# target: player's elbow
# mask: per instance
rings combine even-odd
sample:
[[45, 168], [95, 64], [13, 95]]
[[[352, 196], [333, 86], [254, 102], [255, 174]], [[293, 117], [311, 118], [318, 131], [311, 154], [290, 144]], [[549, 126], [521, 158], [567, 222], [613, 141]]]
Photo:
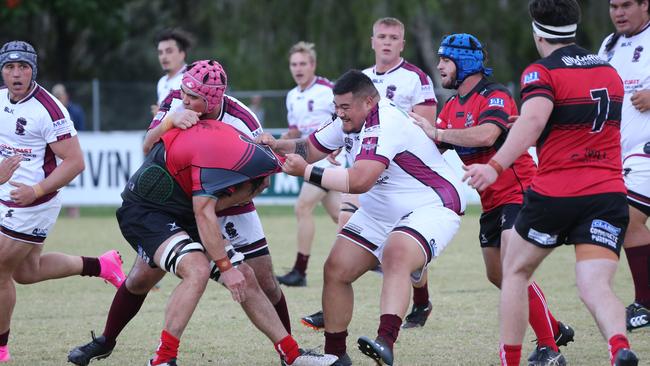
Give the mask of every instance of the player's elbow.
[[349, 186], [349, 193], [354, 194], [359, 194], [364, 193], [368, 191], [374, 186], [375, 180], [364, 177], [365, 178], [355, 179], [350, 181]]

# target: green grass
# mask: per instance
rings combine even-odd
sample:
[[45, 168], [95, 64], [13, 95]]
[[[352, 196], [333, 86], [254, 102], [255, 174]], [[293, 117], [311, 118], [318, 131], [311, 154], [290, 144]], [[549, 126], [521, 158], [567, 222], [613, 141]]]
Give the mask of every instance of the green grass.
[[[398, 365], [498, 365], [498, 291], [484, 278], [484, 267], [477, 240], [478, 212], [473, 207], [464, 218], [460, 231], [453, 242], [432, 266], [429, 274], [430, 292], [435, 308], [425, 328], [401, 332], [395, 351]], [[10, 345], [14, 361], [10, 365], [66, 365], [66, 355], [71, 348], [90, 341], [90, 329], [101, 333], [114, 291], [113, 287], [93, 278], [74, 277], [28, 286], [17, 286], [18, 298], [11, 329]], [[278, 365], [279, 361], [271, 343], [253, 327], [225, 289], [211, 282], [181, 341], [179, 359], [180, 365]], [[556, 251], [543, 265], [537, 278], [556, 317], [576, 328], [576, 341], [563, 351], [571, 365], [608, 365], [607, 348], [591, 317], [578, 298], [575, 285], [573, 249], [568, 246]], [[111, 209], [101, 209], [90, 215], [82, 210], [82, 219], [60, 218], [44, 250], [95, 256], [111, 248], [119, 248], [129, 268], [136, 254], [121, 237]], [[137, 317], [124, 329], [113, 355], [90, 365], [144, 365], [157, 346], [167, 299], [178, 280], [169, 276], [164, 279], [161, 291], [151, 293]], [[322, 278], [322, 264], [335, 237], [335, 225], [322, 213], [317, 215], [317, 236], [310, 265], [307, 288], [284, 288], [293, 322], [294, 335], [303, 347], [313, 347], [325, 344], [322, 334], [299, 325], [300, 317], [319, 309]], [[348, 350], [355, 365], [373, 365], [356, 348], [356, 338], [362, 335], [375, 336], [379, 314], [380, 276], [370, 273], [355, 283], [355, 313], [349, 329]], [[284, 273], [293, 263], [295, 256], [295, 221], [290, 207], [261, 207], [262, 219], [271, 248], [277, 273]], [[616, 292], [627, 305], [633, 297], [631, 277], [624, 258], [615, 279]], [[630, 340], [645, 364], [650, 357], [649, 329], [630, 334]], [[532, 333], [528, 331], [524, 345], [524, 359], [534, 346]]]

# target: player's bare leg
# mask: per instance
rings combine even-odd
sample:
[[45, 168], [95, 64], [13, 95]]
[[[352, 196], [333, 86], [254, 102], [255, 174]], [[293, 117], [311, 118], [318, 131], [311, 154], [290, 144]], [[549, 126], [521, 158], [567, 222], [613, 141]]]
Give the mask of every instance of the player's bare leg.
[[255, 274], [255, 277], [261, 289], [270, 301], [283, 324], [285, 329], [289, 333], [291, 333], [290, 317], [288, 311], [285, 298], [273, 271], [272, 259], [270, 255], [263, 255], [258, 257], [247, 259], [246, 262], [253, 270]]
[[379, 264], [375, 256], [366, 250], [344, 238], [338, 236], [324, 265], [324, 280], [322, 300], [325, 324], [325, 352], [343, 357], [346, 353], [346, 346], [347, 328], [352, 318], [354, 298], [352, 283], [366, 272], [374, 268]]
[[338, 223], [339, 211], [341, 203], [341, 198], [342, 194], [340, 192], [332, 191], [328, 191], [321, 201], [325, 210], [334, 223]]
[[356, 210], [360, 207], [359, 198], [359, 194], [355, 194], [341, 193], [341, 200], [338, 217], [338, 221], [337, 221], [339, 231], [347, 223]]
[[630, 219], [625, 236], [624, 246], [627, 260], [633, 278], [635, 291], [634, 302], [627, 307], [626, 312], [626, 325], [628, 330], [632, 330], [646, 327], [650, 327], [650, 278], [648, 274], [650, 271], [650, 230], [646, 225], [649, 217], [643, 212], [635, 207], [629, 205], [629, 211]]

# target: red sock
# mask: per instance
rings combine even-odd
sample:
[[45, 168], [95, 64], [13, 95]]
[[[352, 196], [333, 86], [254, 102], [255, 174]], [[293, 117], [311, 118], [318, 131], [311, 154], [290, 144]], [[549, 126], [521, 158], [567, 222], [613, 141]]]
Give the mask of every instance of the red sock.
[[633, 277], [635, 292], [635, 302], [644, 306], [650, 309], [650, 244], [641, 246], [625, 249], [627, 260]]
[[398, 336], [400, 328], [402, 323], [402, 319], [398, 316], [394, 314], [382, 314], [380, 317], [380, 324], [378, 330], [378, 337], [381, 337], [385, 342], [388, 347], [392, 350], [394, 344]]
[[625, 348], [629, 349], [630, 347], [629, 342], [625, 335], [621, 334], [618, 334], [611, 337], [608, 342], [608, 346], [610, 355], [610, 361], [613, 366], [617, 354], [619, 350]]
[[286, 362], [289, 365], [293, 364], [293, 363], [298, 356], [300, 356], [299, 349], [298, 345], [294, 338], [290, 335], [289, 335], [284, 338], [274, 345], [275, 349]]
[[428, 284], [426, 282], [423, 286], [419, 288], [414, 286], [413, 289], [413, 301], [414, 305], [418, 305], [420, 306], [427, 305], [429, 301], [429, 299]]
[[558, 350], [555, 340], [551, 322], [547, 315], [550, 313], [542, 292], [534, 281], [528, 288], [529, 312], [529, 322], [533, 330], [537, 337], [537, 344], [541, 347], [548, 347], [557, 352]]
[[286, 300], [283, 293], [281, 291], [281, 298], [277, 303], [273, 305], [286, 331], [291, 335], [291, 329], [290, 318], [287, 305]]
[[151, 363], [153, 366], [168, 362], [169, 361], [176, 358], [180, 341], [174, 336], [165, 330], [163, 330], [161, 334], [160, 343], [155, 356]]
[[517, 345], [510, 345], [500, 344], [500, 358], [502, 366], [519, 366], [521, 357], [522, 346], [521, 344]]
[[306, 271], [310, 255], [305, 255], [298, 252], [294, 266], [294, 269], [298, 271], [303, 277], [306, 273]]
[[324, 349], [325, 353], [335, 355], [339, 357], [343, 356], [346, 352], [346, 339], [348, 335], [347, 329], [346, 331], [331, 333], [325, 331], [325, 344]]

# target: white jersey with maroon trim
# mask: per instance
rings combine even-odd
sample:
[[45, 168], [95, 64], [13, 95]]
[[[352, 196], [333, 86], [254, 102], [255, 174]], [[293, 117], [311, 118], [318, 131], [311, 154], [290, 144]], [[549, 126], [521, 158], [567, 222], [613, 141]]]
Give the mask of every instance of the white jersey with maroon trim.
[[623, 158], [631, 154], [632, 150], [650, 141], [650, 111], [641, 113], [631, 104], [631, 97], [636, 91], [650, 89], [650, 24], [649, 22], [641, 32], [631, 37], [621, 36], [611, 51], [606, 52], [604, 48], [613, 35], [606, 37], [600, 48], [599, 55], [610, 63], [617, 71], [623, 82], [625, 91], [623, 102], [621, 124], [621, 144]]
[[[68, 112], [61, 102], [37, 84], [27, 96], [17, 103], [12, 103], [9, 98], [8, 89], [4, 88], [0, 89], [0, 154], [3, 159], [18, 154], [22, 155], [23, 159], [18, 168], [12, 175], [11, 180], [28, 185], [33, 185], [40, 182], [52, 172], [57, 166], [56, 157], [48, 144], [70, 138], [77, 134]], [[16, 188], [7, 182], [0, 186], [0, 201], [11, 202], [9, 192]], [[48, 194], [37, 201], [41, 203], [54, 196], [54, 194]]]
[[[232, 96], [224, 95], [219, 116], [216, 119], [232, 126], [249, 136], [249, 137], [254, 138], [263, 132], [260, 122], [252, 111], [241, 102]], [[170, 110], [183, 110], [180, 90], [172, 90], [163, 101], [160, 105], [159, 111], [153, 119], [148, 129], [156, 127], [162, 120]]]
[[183, 66], [174, 76], [170, 78], [167, 74], [163, 75], [159, 80], [157, 84], [157, 102], [159, 106], [168, 94], [173, 90], [180, 89], [183, 76], [187, 65], [183, 65]]
[[460, 181], [451, 168], [442, 157], [435, 145], [420, 128], [413, 124], [404, 111], [398, 108], [390, 101], [382, 99], [368, 116], [356, 140], [356, 134], [347, 134], [343, 132], [340, 117], [324, 126], [309, 136], [311, 143], [320, 151], [328, 153], [342, 147], [355, 155], [355, 161], [364, 160], [373, 160], [381, 162], [386, 168], [369, 191], [360, 196], [360, 204], [377, 219], [383, 222], [394, 223], [416, 208], [428, 205], [439, 207], [446, 207], [459, 214], [465, 210], [465, 198], [460, 193]]
[[413, 65], [402, 59], [398, 65], [388, 71], [381, 73], [377, 72], [375, 67], [371, 67], [363, 70], [364, 74], [370, 77], [382, 98], [387, 98], [393, 101], [397, 106], [405, 111], [411, 111], [415, 105], [421, 104], [435, 106], [437, 101], [434, 91], [433, 83], [430, 77], [415, 65]]
[[330, 81], [322, 77], [317, 76], [311, 84], [303, 90], [298, 86], [289, 91], [286, 98], [287, 118], [289, 129], [294, 128], [299, 130], [303, 136], [307, 136], [315, 131], [324, 123], [331, 121], [334, 113], [333, 95], [332, 90], [333, 85]]

